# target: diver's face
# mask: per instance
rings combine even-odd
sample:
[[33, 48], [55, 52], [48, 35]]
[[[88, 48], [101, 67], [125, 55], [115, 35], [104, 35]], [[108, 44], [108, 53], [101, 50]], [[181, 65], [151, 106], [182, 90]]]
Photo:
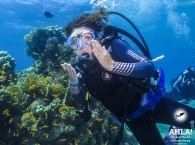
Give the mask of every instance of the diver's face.
[[75, 51], [75, 52], [78, 56], [79, 57], [80, 57], [85, 53], [89, 54], [90, 58], [93, 58], [92, 51], [92, 41], [93, 39], [94, 41], [95, 37], [94, 31], [91, 30], [85, 27], [82, 27], [74, 29], [73, 33], [70, 35], [69, 39], [71, 39], [70, 42], [71, 40], [71, 45], [73, 46], [71, 46]]

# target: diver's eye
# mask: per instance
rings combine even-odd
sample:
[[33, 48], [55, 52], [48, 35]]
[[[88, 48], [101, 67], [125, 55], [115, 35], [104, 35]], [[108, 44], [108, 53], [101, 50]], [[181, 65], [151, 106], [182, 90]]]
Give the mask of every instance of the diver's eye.
[[77, 37], [76, 36], [72, 38], [72, 43], [73, 45], [77, 43]]
[[93, 38], [91, 34], [86, 34], [82, 37], [84, 37], [86, 41], [91, 41]]

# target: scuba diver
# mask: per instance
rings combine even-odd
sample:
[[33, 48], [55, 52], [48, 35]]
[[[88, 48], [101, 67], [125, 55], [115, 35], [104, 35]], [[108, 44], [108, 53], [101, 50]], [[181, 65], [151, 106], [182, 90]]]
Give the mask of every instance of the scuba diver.
[[[188, 104], [192, 101], [190, 100], [195, 100], [195, 71], [193, 67], [191, 66], [190, 66], [181, 73], [180, 74], [178, 77], [172, 80], [171, 81], [172, 90], [166, 94], [166, 98], [167, 97], [176, 101], [179, 101], [184, 104]], [[168, 134], [167, 134], [164, 139], [167, 145], [172, 145], [171, 141], [173, 137]], [[171, 129], [181, 129], [181, 128], [174, 126], [170, 126], [169, 129], [169, 133]], [[175, 139], [178, 139], [180, 135], [176, 135], [175, 133]]]
[[195, 100], [195, 71], [193, 67], [191, 66], [185, 70], [176, 78], [171, 81], [172, 89], [170, 92], [168, 92], [166, 96], [175, 100], [179, 101], [184, 100], [184, 102], [182, 102], [187, 104], [190, 103], [191, 100]]
[[[103, 104], [122, 124], [118, 135], [111, 144], [119, 145], [122, 137], [122, 133], [124, 130], [124, 123], [130, 129], [140, 145], [165, 145], [165, 144], [155, 123], [160, 123], [191, 129], [192, 127], [190, 123], [191, 121], [195, 120], [195, 109], [178, 102], [165, 97], [164, 96], [165, 86], [164, 74], [162, 70], [157, 70], [147, 49], [142, 50], [143, 54], [132, 48], [130, 44], [119, 36], [119, 32], [126, 35], [125, 31], [113, 26], [107, 25], [107, 17], [114, 12], [109, 13], [101, 10], [95, 12], [90, 14], [86, 13], [81, 16], [76, 18], [65, 27], [65, 31], [68, 37], [65, 44], [73, 49], [76, 54], [78, 62], [76, 63], [64, 63], [60, 65], [68, 75], [69, 79], [70, 88], [72, 95], [72, 99], [77, 101], [85, 108], [82, 115], [80, 116], [85, 117], [84, 121], [88, 121], [90, 119], [91, 115], [88, 105], [88, 99], [85, 98], [86, 94], [89, 94]], [[174, 116], [176, 108], [183, 108], [188, 114], [188, 116], [184, 122], [177, 121]], [[131, 37], [133, 41], [142, 48], [147, 48], [140, 44], [135, 37]]]

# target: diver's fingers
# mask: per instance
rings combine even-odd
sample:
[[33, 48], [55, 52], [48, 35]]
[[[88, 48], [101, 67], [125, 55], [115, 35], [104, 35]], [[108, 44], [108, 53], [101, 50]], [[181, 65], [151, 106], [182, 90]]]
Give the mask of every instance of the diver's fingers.
[[72, 69], [75, 69], [73, 68], [72, 67], [70, 64], [64, 63], [65, 64], [61, 64], [62, 68], [69, 74], [73, 73], [72, 72]]
[[69, 75], [74, 76], [74, 70], [75, 70], [69, 63], [67, 66], [67, 70], [69, 74]]
[[93, 44], [93, 48], [98, 51], [98, 52], [102, 54], [106, 54], [107, 52], [107, 51], [104, 46], [102, 47], [98, 41], [94, 40], [92, 46]]
[[77, 84], [78, 80], [78, 79], [76, 71], [71, 65], [72, 64], [68, 64], [67, 67], [68, 76], [71, 82], [76, 82]]
[[101, 57], [101, 53], [96, 49], [93, 49], [93, 52], [96, 58], [99, 59]]
[[73, 75], [76, 76], [77, 76], [77, 73], [75, 69], [73, 67]]
[[66, 72], [67, 70], [67, 63], [63, 63], [65, 64], [61, 64], [61, 66]]

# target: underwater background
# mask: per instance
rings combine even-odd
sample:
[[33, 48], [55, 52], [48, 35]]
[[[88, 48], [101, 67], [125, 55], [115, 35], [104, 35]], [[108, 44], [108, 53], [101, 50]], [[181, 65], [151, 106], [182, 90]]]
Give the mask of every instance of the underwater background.
[[[103, 110], [97, 112], [96, 108], [93, 108], [96, 114], [95, 119], [91, 121], [91, 128], [86, 125], [80, 130], [80, 134], [85, 131], [86, 134], [79, 138], [72, 138], [72, 136], [64, 137], [63, 134], [75, 134], [71, 132], [81, 124], [75, 122], [79, 118], [71, 110], [68, 115], [63, 111], [75, 109], [71, 103], [65, 100], [63, 94], [68, 96], [69, 92], [62, 85], [67, 86], [66, 77], [57, 76], [57, 72], [53, 72], [53, 74], [49, 74], [47, 69], [43, 69], [47, 76], [37, 75], [33, 74], [33, 70], [41, 74], [44, 60], [47, 59], [37, 60], [41, 57], [32, 52], [33, 45], [37, 45], [40, 43], [33, 39], [34, 37], [51, 31], [53, 37], [57, 36], [59, 44], [53, 46], [64, 49], [63, 42], [65, 35], [63, 32], [63, 27], [74, 18], [86, 12], [92, 12], [100, 6], [105, 8], [109, 11], [116, 11], [125, 15], [135, 23], [144, 37], [149, 47], [153, 58], [163, 55], [166, 57], [162, 60], [156, 63], [156, 66], [164, 70], [166, 77], [166, 90], [171, 90], [170, 81], [176, 77], [185, 69], [190, 66], [195, 66], [195, 4], [195, 0], [81, 0], [0, 0], [0, 52], [2, 51], [1, 57], [9, 55], [8, 60], [15, 59], [12, 70], [8, 72], [10, 80], [18, 82], [15, 86], [8, 81], [4, 81], [5, 87], [1, 87], [0, 95], [0, 99], [6, 99], [9, 101], [8, 106], [2, 107], [3, 115], [8, 118], [2, 121], [7, 121], [8, 126], [5, 126], [5, 131], [12, 132], [7, 134], [8, 138], [0, 138], [0, 144], [6, 144], [7, 140], [11, 139], [10, 134], [15, 137], [19, 144], [59, 144], [101, 144], [105, 139], [98, 143], [95, 139], [87, 140], [88, 136], [95, 136], [95, 138], [105, 138], [109, 137], [105, 135], [99, 136], [94, 130], [97, 121], [101, 127], [100, 131], [106, 133], [109, 129], [101, 126], [104, 126], [110, 122], [103, 122], [101, 118], [108, 117], [108, 114], [102, 115]], [[138, 38], [137, 35], [129, 24], [118, 16], [114, 15], [109, 18], [109, 23], [132, 33]], [[22, 115], [15, 116], [14, 110], [11, 114], [10, 103], [18, 109], [23, 110], [29, 109], [32, 111], [23, 111], [18, 114]], [[44, 111], [38, 114], [32, 114], [34, 107], [46, 106]], [[18, 129], [22, 126], [14, 127], [13, 126], [21, 123], [26, 130], [21, 132], [17, 137]], [[159, 126], [163, 137], [167, 132], [167, 126]], [[53, 18], [46, 18], [44, 14], [46, 10], [53, 14]], [[63, 123], [63, 117], [68, 118], [67, 124], [71, 125], [67, 129]], [[18, 105], [28, 99], [25, 95], [30, 96], [30, 100], [20, 108]], [[64, 54], [66, 51], [55, 52], [57, 57]], [[111, 130], [116, 130], [115, 125], [109, 125]], [[195, 133], [190, 144], [195, 144]], [[47, 118], [38, 122], [34, 121], [40, 119], [40, 116]], [[2, 81], [5, 72], [0, 70]], [[57, 117], [52, 115], [56, 110], [59, 113]], [[18, 73], [21, 78], [17, 80], [14, 77]], [[24, 120], [31, 118], [31, 123], [24, 122]], [[50, 116], [58, 119], [50, 120], [46, 117]], [[45, 47], [50, 51], [50, 43]], [[40, 134], [44, 134], [41, 139], [37, 139]], [[191, 102], [190, 106], [195, 107], [195, 103]], [[56, 58], [51, 58], [50, 62], [54, 62]], [[45, 57], [52, 57], [49, 52]], [[57, 107], [50, 111], [52, 105]], [[52, 129], [48, 124], [53, 124]], [[65, 129], [59, 133], [59, 132], [61, 128]], [[41, 83], [37, 80], [43, 80]], [[18, 92], [15, 90], [22, 89]], [[19, 100], [15, 99], [20, 96]], [[51, 40], [52, 44], [55, 40]], [[38, 131], [39, 127], [42, 131]], [[49, 130], [53, 130], [52, 134]], [[43, 102], [48, 100], [48, 103]], [[38, 68], [31, 68], [32, 66]], [[80, 142], [84, 140], [87, 142]], [[26, 82], [26, 84], [21, 83]], [[48, 91], [50, 89], [53, 91]], [[23, 123], [21, 120], [23, 118]]]

